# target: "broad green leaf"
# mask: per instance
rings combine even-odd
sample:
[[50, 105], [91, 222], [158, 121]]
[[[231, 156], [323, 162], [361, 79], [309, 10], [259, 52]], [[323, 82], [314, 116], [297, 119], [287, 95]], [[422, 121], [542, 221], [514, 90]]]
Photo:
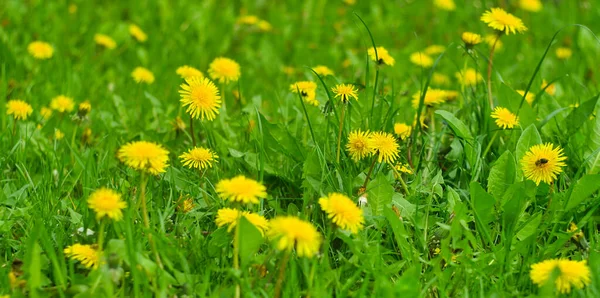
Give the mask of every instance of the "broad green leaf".
[[478, 218], [484, 226], [493, 220], [493, 211], [495, 203], [494, 197], [486, 192], [481, 185], [477, 182], [471, 182], [470, 186], [471, 202], [472, 200], [474, 210]]
[[595, 174], [591, 175], [587, 175], [578, 180], [572, 187], [573, 189], [569, 198], [565, 211], [568, 211], [576, 207], [587, 199], [591, 197], [594, 193], [600, 189], [600, 174]]
[[33, 297], [37, 297], [37, 290], [41, 287], [42, 283], [42, 279], [41, 266], [42, 268], [41, 260], [41, 256], [42, 250], [40, 246], [37, 242], [34, 242], [32, 246], [29, 246], [30, 252], [29, 250], [30, 256], [29, 261], [27, 265], [27, 269], [26, 273], [28, 274], [27, 285]]
[[[521, 160], [528, 150], [534, 145], [541, 144], [542, 142], [541, 137], [536, 127], [532, 124], [523, 131], [517, 143], [516, 148], [516, 161], [518, 165]], [[522, 177], [522, 171], [517, 171], [517, 180], [520, 180]]]
[[448, 124], [452, 129], [457, 136], [463, 139], [470, 140], [474, 139], [468, 128], [461, 120], [457, 118], [451, 113], [447, 111], [441, 110], [437, 110], [435, 113], [443, 118]]
[[521, 241], [526, 239], [535, 233], [536, 233], [537, 229], [540, 224], [542, 219], [542, 213], [538, 213], [529, 220], [525, 226], [518, 231], [516, 235], [517, 239]]
[[595, 174], [600, 172], [600, 152], [597, 151], [600, 146], [600, 119], [599, 115], [600, 111], [600, 101], [598, 101], [596, 105], [595, 111], [596, 115], [595, 120], [592, 125], [589, 132], [586, 143], [587, 147], [585, 151], [584, 157], [587, 161], [587, 165], [590, 174]]
[[501, 198], [504, 194], [509, 185], [513, 184], [515, 180], [516, 172], [516, 166], [513, 154], [507, 150], [498, 158], [492, 167], [488, 179], [488, 183], [487, 188], [489, 193], [493, 195], [497, 198]]
[[410, 262], [412, 254], [412, 245], [408, 243], [409, 235], [405, 228], [403, 223], [394, 212], [391, 208], [386, 208], [383, 213], [392, 228], [396, 242], [400, 250], [402, 257]]
[[523, 211], [526, 201], [525, 182], [519, 182], [511, 185], [505, 193], [503, 200], [504, 203], [502, 207], [503, 212], [502, 219], [503, 231], [505, 235], [505, 239], [511, 239], [513, 235], [514, 229]]
[[383, 215], [383, 211], [386, 206], [390, 205], [394, 192], [394, 188], [383, 174], [379, 174], [375, 179], [368, 183], [367, 187], [368, 199], [370, 208], [371, 207], [373, 216]]
[[254, 257], [263, 242], [263, 238], [259, 230], [243, 216], [241, 216], [239, 224], [239, 251], [241, 264], [244, 269], [250, 262]]
[[593, 112], [598, 100], [600, 94], [599, 94], [586, 101], [576, 108], [572, 110], [566, 118], [565, 121], [567, 131], [567, 135], [570, 136], [576, 132], [586, 121], [588, 121]]

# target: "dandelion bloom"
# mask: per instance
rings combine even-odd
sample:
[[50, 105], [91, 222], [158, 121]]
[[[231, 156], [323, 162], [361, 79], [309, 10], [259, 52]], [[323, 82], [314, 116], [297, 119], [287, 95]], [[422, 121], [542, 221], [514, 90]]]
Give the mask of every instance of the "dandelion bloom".
[[108, 49], [112, 49], [116, 48], [117, 44], [116, 43], [112, 38], [107, 35], [103, 34], [95, 34], [94, 39], [95, 43]]
[[395, 165], [394, 168], [397, 172], [409, 174], [413, 174], [413, 170], [408, 166], [408, 164], [399, 163]]
[[542, 181], [549, 184], [553, 182], [562, 171], [562, 167], [566, 165], [564, 161], [566, 158], [563, 154], [563, 150], [558, 146], [554, 149], [554, 145], [550, 143], [540, 144], [532, 146], [529, 150], [523, 157], [521, 160], [521, 165], [526, 178], [533, 181], [538, 185]]
[[177, 208], [180, 212], [187, 213], [191, 211], [194, 207], [194, 203], [192, 198], [189, 197], [182, 200], [177, 204]]
[[232, 59], [222, 57], [218, 57], [211, 62], [208, 72], [213, 80], [217, 80], [221, 83], [226, 83], [239, 81], [238, 80], [241, 74], [240, 69], [240, 65]]
[[345, 195], [338, 193], [331, 193], [324, 197], [319, 199], [319, 204], [330, 220], [335, 224], [342, 229], [347, 230], [355, 234], [363, 228], [364, 222], [363, 212], [356, 204]]
[[204, 120], [205, 118], [210, 121], [215, 119], [217, 114], [219, 114], [219, 109], [221, 106], [221, 96], [219, 95], [219, 91], [215, 84], [208, 78], [193, 77], [185, 79], [185, 83], [181, 84], [179, 92], [181, 97], [180, 101], [184, 107], [188, 105], [186, 112], [190, 114], [194, 118]]
[[258, 204], [259, 202], [259, 198], [267, 198], [266, 187], [259, 182], [241, 175], [230, 179], [224, 179], [218, 182], [216, 186], [216, 191], [221, 199], [236, 202]]
[[131, 36], [132, 35], [137, 41], [141, 42], [145, 42], [147, 40], [147, 36], [143, 30], [138, 26], [134, 24], [130, 24], [128, 29]]
[[169, 152], [162, 146], [155, 143], [144, 141], [135, 141], [122, 146], [117, 153], [119, 160], [131, 168], [149, 173], [155, 175], [165, 172], [168, 165], [169, 156], [168, 156]]
[[[526, 102], [531, 105], [533, 102], [535, 98], [535, 94], [528, 92], [526, 97], [525, 98]], [[525, 94], [525, 91], [523, 90], [516, 90], [516, 91], [522, 98]]]
[[106, 188], [100, 188], [91, 194], [87, 201], [89, 208], [95, 211], [96, 215], [96, 219], [99, 220], [106, 216], [110, 219], [117, 221], [121, 220], [123, 216], [122, 211], [127, 205], [124, 201], [121, 200], [121, 195], [113, 190]]
[[394, 131], [397, 136], [402, 140], [404, 140], [409, 137], [412, 131], [412, 127], [404, 123], [396, 123], [394, 126]]
[[556, 49], [555, 53], [558, 59], [564, 60], [569, 59], [572, 55], [572, 50], [569, 48], [564, 47], [560, 47]]
[[483, 79], [482, 75], [476, 70], [472, 68], [469, 68], [456, 73], [455, 75], [461, 84], [461, 85], [466, 86], [474, 86], [481, 82]]
[[98, 250], [92, 247], [92, 245], [72, 244], [74, 245], [69, 246], [64, 249], [64, 254], [70, 258], [74, 260], [80, 261], [82, 265], [83, 265], [87, 268], [92, 268], [97, 269], [100, 261], [100, 254]]
[[579, 241], [585, 237], [585, 236], [581, 229], [580, 230], [574, 222], [571, 222], [567, 231], [568, 233], [572, 233], [572, 239], [575, 241]]
[[57, 111], [61, 113], [73, 111], [75, 104], [73, 99], [69, 97], [62, 95], [58, 95], [60, 96], [54, 97], [51, 101], [50, 106], [52, 109]]
[[350, 84], [340, 84], [331, 89], [335, 95], [335, 98], [339, 98], [345, 105], [347, 103], [353, 98], [358, 101], [357, 93], [358, 90], [357, 90], [354, 85]]
[[520, 8], [527, 11], [534, 12], [538, 12], [542, 10], [543, 6], [541, 1], [539, 0], [520, 0], [519, 3]]
[[373, 150], [370, 145], [370, 133], [361, 131], [359, 130], [350, 132], [348, 138], [348, 142], [346, 148], [350, 155], [352, 159], [356, 162], [369, 155], [373, 153]]
[[469, 32], [464, 32], [461, 37], [462, 41], [468, 46], [473, 46], [478, 44], [482, 42], [483, 39], [481, 35], [475, 33]]
[[432, 66], [434, 62], [433, 58], [432, 58], [428, 55], [422, 52], [416, 52], [410, 55], [410, 61], [414, 64], [421, 67], [428, 68]]
[[176, 73], [183, 79], [191, 78], [192, 77], [200, 77], [200, 78], [204, 77], [203, 73], [199, 70], [193, 67], [186, 65], [185, 65], [178, 68], [177, 67]]
[[540, 287], [550, 280], [555, 270], [558, 271], [558, 275], [555, 280], [555, 286], [558, 291], [563, 294], [567, 294], [571, 292], [572, 287], [579, 289], [583, 288], [591, 282], [591, 276], [590, 269], [586, 262], [587, 261], [574, 261], [566, 259], [550, 259], [531, 265], [530, 277], [533, 283]]
[[447, 75], [439, 73], [435, 72], [437, 73], [433, 73], [432, 80], [433, 83], [437, 85], [441, 85], [446, 86], [450, 84], [450, 79]]
[[545, 90], [543, 91], [552, 96], [554, 96], [556, 91], [556, 87], [554, 83], [550, 84], [545, 80], [542, 81], [541, 89], [543, 89]]
[[375, 48], [371, 47], [368, 51], [368, 55], [371, 59], [373, 61], [377, 62], [378, 65], [383, 65], [383, 64], [387, 65], [392, 66], [395, 64], [395, 60], [388, 52], [384, 47], [377, 47], [375, 52]]
[[518, 125], [519, 123], [519, 118], [514, 114], [507, 109], [502, 107], [496, 107], [490, 116], [495, 119], [495, 123], [503, 129], [507, 129], [507, 128], [511, 129]]
[[330, 69], [328, 67], [321, 65], [319, 65], [312, 68], [318, 75], [325, 76], [331, 75], [332, 77], [334, 74], [334, 72]]
[[512, 33], [514, 34], [523, 32], [528, 30], [526, 26], [523, 24], [522, 20], [509, 13], [505, 11], [501, 8], [492, 8], [491, 10], [487, 11], [482, 15], [481, 20], [485, 23], [490, 27], [496, 30], [503, 32], [508, 35]]
[[151, 84], [154, 82], [155, 78], [152, 72], [146, 68], [142, 67], [136, 67], [131, 74], [136, 83], [142, 83]]
[[[425, 95], [424, 102], [424, 106], [431, 106], [443, 103], [448, 100], [454, 99], [458, 96], [458, 92], [450, 90], [432, 89], [428, 89]], [[415, 108], [418, 108], [421, 96], [421, 91], [413, 95], [412, 106]]]
[[53, 54], [53, 50], [52, 46], [48, 43], [40, 41], [33, 41], [35, 42], [31, 42], [28, 46], [28, 51], [34, 58], [42, 60], [51, 58]]
[[230, 232], [237, 226], [238, 221], [242, 216], [247, 219], [250, 223], [256, 227], [262, 235], [268, 230], [269, 226], [269, 222], [265, 217], [260, 215], [256, 213], [252, 213], [247, 211], [240, 211], [236, 209], [230, 208], [223, 208], [218, 210], [217, 215], [215, 222], [219, 228], [220, 227], [227, 226], [227, 231]]
[[373, 132], [370, 136], [370, 140], [369, 144], [373, 150], [374, 154], [378, 154], [378, 161], [381, 162], [394, 163], [398, 157], [399, 153], [399, 146], [395, 138], [391, 134], [384, 132]]
[[445, 51], [445, 47], [441, 45], [429, 45], [424, 51], [425, 54], [428, 55], [438, 55], [444, 52]]
[[272, 25], [270, 23], [265, 20], [260, 20], [257, 25], [257, 26], [261, 31], [266, 32], [271, 31], [272, 29]]
[[246, 15], [238, 17], [238, 18], [236, 22], [239, 24], [249, 25], [253, 25], [257, 24], [260, 20], [257, 16], [253, 15]]
[[80, 119], [84, 119], [91, 110], [91, 105], [89, 101], [87, 100], [85, 101], [80, 103], [78, 107], [78, 111], [77, 114]]
[[295, 248], [296, 252], [299, 257], [314, 257], [319, 251], [322, 240], [321, 236], [313, 224], [293, 216], [278, 216], [270, 221], [269, 228], [267, 234], [270, 239], [275, 242], [275, 245], [278, 250], [285, 250], [290, 251]]
[[191, 168], [204, 169], [208, 167], [212, 167], [213, 162], [217, 162], [218, 156], [211, 150], [206, 148], [200, 147], [196, 147], [191, 149], [187, 152], [183, 153], [180, 158], [184, 166]]
[[52, 110], [50, 108], [46, 107], [42, 107], [40, 110], [40, 114], [44, 120], [48, 120], [51, 116], [52, 114]]
[[33, 110], [31, 106], [27, 102], [17, 99], [13, 99], [15, 100], [9, 100], [6, 105], [6, 114], [10, 116], [11, 114], [15, 120], [25, 120], [29, 117], [28, 116], [32, 114]]
[[62, 140], [64, 137], [64, 133], [59, 129], [55, 128], [54, 133], [54, 139], [57, 140]]
[[309, 81], [300, 81], [290, 85], [290, 90], [295, 93], [301, 92], [300, 93], [301, 97], [309, 104], [313, 105], [314, 106], [318, 106], [319, 102], [316, 99], [316, 93], [317, 85], [315, 82]]
[[448, 11], [454, 11], [456, 8], [456, 6], [453, 0], [434, 0], [434, 4], [437, 8]]

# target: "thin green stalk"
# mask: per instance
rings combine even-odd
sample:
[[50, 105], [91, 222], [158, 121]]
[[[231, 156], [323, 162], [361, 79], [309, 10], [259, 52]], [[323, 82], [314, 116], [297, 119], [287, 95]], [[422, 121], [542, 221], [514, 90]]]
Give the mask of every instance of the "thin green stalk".
[[493, 144], [498, 135], [499, 131], [497, 130], [496, 130], [492, 137], [492, 138], [489, 142], [484, 151], [482, 155], [483, 159], [485, 157]]
[[285, 250], [284, 255], [284, 256], [279, 267], [279, 271], [278, 278], [276, 282], [275, 291], [274, 297], [277, 298], [281, 297], [281, 289], [285, 275], [285, 271], [290, 255], [290, 250]]
[[193, 122], [194, 124], [194, 119], [190, 114], [190, 134], [192, 139], [192, 143], [195, 148], [196, 146], [196, 140], [195, 136]]
[[373, 170], [377, 160], [379, 153], [378, 153], [373, 156], [373, 160], [370, 167], [367, 175], [365, 179], [365, 181], [363, 185], [363, 190], [364, 188], [365, 190], [367, 185]]
[[[238, 218], [236, 219], [237, 223], [235, 227], [233, 245], [233, 266], [236, 271], [240, 270], [239, 259], [239, 230], [241, 215], [241, 213], [238, 213]], [[241, 296], [241, 290], [239, 282], [238, 282], [236, 286], [235, 297], [238, 298]]]
[[343, 103], [341, 112], [339, 129], [337, 145], [336, 158], [336, 162], [339, 163], [340, 155], [340, 150], [342, 134], [344, 122], [345, 110], [346, 106]]
[[99, 259], [101, 260], [102, 256], [103, 248], [104, 236], [105, 224], [106, 222], [104, 218], [101, 218], [100, 221], [100, 225], [98, 233], [98, 237], [97, 242]]
[[492, 89], [491, 77], [492, 71], [493, 59], [496, 46], [500, 38], [500, 35], [498, 34], [491, 48], [488, 62], [487, 77], [488, 100], [489, 102], [490, 108], [492, 109], [494, 108], [493, 104]]
[[145, 227], [147, 231], [148, 240], [155, 257], [156, 263], [158, 264], [159, 268], [163, 269], [163, 266], [154, 241], [153, 242], [152, 234], [150, 231], [150, 225], [147, 208], [146, 199], [146, 194], [147, 176], [145, 172], [142, 172], [141, 176], [140, 189], [140, 199], [144, 223], [144, 227]]

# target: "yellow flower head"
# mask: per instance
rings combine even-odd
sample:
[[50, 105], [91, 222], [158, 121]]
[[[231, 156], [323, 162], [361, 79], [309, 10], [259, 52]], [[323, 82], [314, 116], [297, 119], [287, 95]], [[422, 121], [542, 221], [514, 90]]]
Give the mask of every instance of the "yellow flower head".
[[538, 12], [542, 10], [543, 6], [541, 1], [539, 0], [520, 0], [519, 3], [520, 8], [527, 11], [534, 12]]
[[585, 236], [582, 230], [577, 227], [577, 225], [573, 222], [571, 222], [567, 231], [568, 233], [572, 233], [572, 239], [576, 241], [579, 241], [585, 237]]
[[124, 201], [121, 200], [121, 195], [113, 190], [106, 188], [100, 188], [92, 193], [89, 198], [87, 202], [90, 209], [94, 210], [96, 214], [96, 219], [99, 220], [106, 216], [110, 219], [117, 221], [121, 220], [123, 216], [122, 211], [127, 205]]
[[556, 92], [556, 87], [554, 83], [550, 84], [545, 80], [542, 81], [541, 89], [543, 89], [545, 90], [543, 91], [552, 96], [554, 96]]
[[85, 101], [80, 103], [78, 107], [78, 116], [82, 118], [84, 118], [91, 110], [91, 103], [87, 100]]
[[206, 119], [210, 121], [214, 120], [219, 113], [219, 109], [221, 106], [221, 96], [219, 95], [219, 91], [215, 84], [208, 78], [193, 77], [185, 79], [186, 82], [180, 85], [180, 89], [179, 91], [181, 98], [180, 102], [182, 103], [183, 107], [188, 106], [186, 112], [196, 119], [200, 118], [202, 120]]
[[[525, 98], [526, 102], [531, 105], [533, 102], [535, 98], [535, 94], [531, 93], [533, 92], [528, 92], [526, 97]], [[525, 91], [523, 90], [516, 90], [516, 91], [522, 98], [525, 94]]]
[[553, 182], [562, 171], [562, 167], [566, 166], [564, 160], [568, 159], [563, 155], [563, 151], [558, 145], [555, 149], [552, 143], [533, 145], [521, 160], [521, 165], [526, 178], [533, 181], [538, 185], [542, 181], [549, 184]]
[[342, 102], [343, 103], [347, 103], [353, 98], [358, 101], [357, 92], [358, 91], [353, 84], [340, 84], [335, 86], [332, 90], [335, 95], [335, 98], [339, 98]]
[[34, 58], [42, 60], [51, 58], [53, 54], [53, 50], [52, 46], [48, 43], [40, 41], [33, 41], [35, 42], [31, 42], [28, 46], [28, 51]]
[[128, 30], [129, 28], [129, 33], [139, 42], [144, 42], [147, 40], [147, 36], [145, 32], [138, 26], [134, 24], [130, 24]]
[[213, 162], [217, 162], [218, 156], [211, 150], [206, 148], [200, 147], [196, 147], [191, 149], [187, 152], [183, 153], [180, 158], [184, 166], [191, 168], [204, 169], [208, 167], [212, 167]]
[[434, 0], [434, 4], [437, 8], [448, 11], [454, 11], [456, 8], [456, 6], [453, 0]]
[[264, 20], [260, 20], [257, 25], [257, 26], [261, 31], [266, 32], [271, 31], [273, 27], [272, 26], [268, 21]]
[[52, 114], [52, 110], [50, 108], [46, 107], [42, 107], [40, 110], [40, 114], [44, 120], [48, 120], [51, 116]]
[[560, 293], [567, 294], [571, 292], [572, 287], [579, 289], [583, 288], [591, 282], [591, 277], [590, 270], [586, 262], [587, 261], [574, 261], [566, 259], [550, 259], [531, 265], [530, 277], [533, 283], [541, 287], [552, 277], [554, 271], [558, 270], [558, 276], [555, 281], [555, 287]]
[[72, 246], [69, 246], [64, 249], [64, 254], [68, 257], [74, 260], [80, 261], [82, 265], [83, 265], [87, 268], [91, 268], [95, 269], [98, 268], [100, 260], [100, 254], [97, 249], [93, 248], [92, 245], [73, 244]]
[[253, 25], [257, 24], [260, 20], [257, 16], [253, 15], [246, 15], [238, 17], [237, 22], [239, 24], [249, 25]]
[[117, 156], [121, 162], [125, 163], [128, 166], [133, 169], [143, 171], [155, 175], [165, 172], [168, 165], [169, 156], [168, 156], [169, 152], [162, 146], [155, 143], [144, 141], [135, 141], [122, 146], [118, 151]]
[[[459, 96], [457, 91], [448, 90], [432, 89], [428, 89], [424, 99], [424, 106], [432, 106], [443, 103], [448, 100], [454, 99]], [[417, 108], [420, 102], [421, 92], [419, 92], [413, 95], [412, 106], [415, 108]]]
[[290, 85], [290, 91], [296, 93], [299, 91], [302, 98], [309, 104], [318, 107], [319, 103], [316, 99], [316, 95], [317, 83], [310, 81], [300, 81]]
[[102, 46], [108, 49], [112, 49], [116, 48], [117, 44], [116, 43], [112, 38], [107, 35], [103, 34], [95, 34], [94, 39], [97, 45]]
[[433, 58], [432, 58], [428, 55], [422, 52], [416, 52], [410, 55], [410, 61], [414, 64], [418, 66], [420, 66], [424, 68], [428, 68], [432, 66], [434, 62]]
[[216, 186], [216, 191], [221, 199], [237, 202], [255, 204], [259, 204], [259, 198], [267, 198], [266, 187], [259, 182], [241, 175], [230, 179], [224, 179], [218, 182]]
[[296, 252], [299, 257], [307, 257], [309, 258], [315, 256], [319, 251], [322, 240], [321, 236], [313, 224], [293, 216], [278, 216], [270, 221], [269, 229], [266, 235], [274, 242], [277, 249], [280, 250], [291, 250], [295, 248]]
[[413, 174], [413, 170], [410, 168], [408, 164], [399, 163], [394, 166], [394, 170], [400, 173]]
[[327, 67], [322, 65], [318, 65], [318, 66], [313, 67], [313, 69], [318, 75], [322, 76], [326, 76], [330, 75], [333, 76], [334, 74], [334, 72], [330, 69]]
[[58, 95], [60, 96], [54, 97], [51, 101], [50, 106], [52, 109], [57, 111], [61, 113], [73, 111], [75, 104], [73, 99], [69, 97], [62, 95]]
[[370, 145], [370, 133], [361, 131], [359, 130], [350, 132], [348, 138], [348, 142], [346, 146], [346, 149], [349, 153], [352, 159], [356, 162], [373, 153], [373, 149]]
[[194, 207], [194, 202], [192, 198], [188, 197], [184, 199], [182, 198], [184, 197], [180, 197], [180, 198], [178, 201], [177, 208], [180, 212], [185, 213], [187, 213], [191, 211]]
[[495, 119], [495, 123], [503, 129], [507, 129], [507, 128], [511, 129], [518, 125], [519, 125], [519, 118], [514, 114], [507, 109], [502, 107], [496, 107], [490, 116]]
[[176, 73], [183, 79], [185, 79], [193, 77], [198, 77], [202, 78], [204, 77], [203, 73], [199, 70], [193, 67], [186, 65], [185, 65], [178, 68], [177, 67]]
[[319, 204], [328, 217], [332, 222], [342, 229], [347, 230], [355, 234], [363, 228], [364, 222], [363, 211], [351, 200], [345, 195], [338, 193], [331, 193], [327, 196], [319, 199]]
[[558, 59], [564, 60], [569, 59], [572, 55], [572, 50], [569, 48], [564, 47], [560, 47], [556, 49], [555, 53]]
[[269, 226], [269, 222], [265, 217], [260, 215], [256, 213], [252, 213], [247, 211], [240, 211], [236, 209], [230, 208], [223, 208], [218, 210], [217, 215], [215, 222], [219, 228], [220, 227], [227, 226], [227, 231], [231, 232], [237, 225], [239, 218], [244, 217], [259, 230], [259, 231], [264, 237], [264, 233], [268, 230]]
[[425, 47], [424, 53], [427, 55], [438, 55], [444, 52], [445, 51], [445, 47], [441, 45], [431, 45], [426, 48]]
[[469, 68], [465, 70], [461, 70], [461, 72], [457, 72], [455, 75], [461, 84], [461, 85], [466, 86], [474, 86], [481, 82], [483, 79], [482, 75], [476, 70], [472, 68]]
[[395, 64], [395, 60], [388, 52], [384, 47], [377, 47], [376, 49], [377, 53], [375, 52], [375, 48], [371, 47], [368, 51], [368, 56], [379, 65], [383, 65], [383, 64], [387, 65], [392, 66]]
[[132, 73], [132, 76], [136, 82], [137, 83], [142, 83], [151, 84], [154, 82], [155, 78], [152, 72], [146, 68], [142, 67], [136, 67]]
[[435, 72], [437, 73], [433, 73], [432, 80], [432, 82], [436, 85], [445, 86], [450, 85], [450, 79], [447, 75], [439, 73]]
[[374, 154], [378, 154], [378, 162], [386, 162], [390, 164], [395, 162], [399, 155], [399, 146], [395, 138], [391, 134], [384, 132], [374, 132], [370, 134], [370, 140], [369, 144], [372, 149]]
[[402, 140], [404, 140], [409, 137], [412, 131], [412, 127], [404, 123], [396, 123], [394, 126], [394, 131], [397, 136]]
[[11, 114], [15, 120], [25, 120], [29, 117], [28, 116], [32, 114], [33, 110], [31, 106], [27, 102], [17, 99], [13, 99], [15, 100], [9, 100], [6, 105], [6, 114], [10, 116]]
[[503, 47], [503, 43], [502, 42], [498, 37], [499, 36], [492, 34], [490, 34], [485, 36], [485, 41], [488, 45], [489, 47], [493, 47], [495, 43], [495, 45], [494, 52], [499, 50]]
[[226, 83], [239, 81], [238, 80], [241, 74], [240, 69], [240, 65], [232, 59], [220, 57], [213, 60], [209, 66], [208, 72], [213, 80], [217, 80], [221, 83]]
[[482, 42], [483, 39], [481, 35], [475, 33], [469, 32], [464, 32], [461, 37], [462, 41], [467, 45], [467, 47], [476, 45]]
[[528, 30], [526, 26], [523, 24], [522, 20], [509, 13], [505, 11], [501, 8], [492, 8], [491, 10], [487, 11], [482, 15], [481, 20], [485, 23], [490, 27], [496, 30], [503, 32], [508, 35], [512, 33], [514, 34], [523, 32]]
[[64, 138], [64, 133], [59, 129], [55, 128], [54, 133], [54, 139], [56, 140], [60, 140]]

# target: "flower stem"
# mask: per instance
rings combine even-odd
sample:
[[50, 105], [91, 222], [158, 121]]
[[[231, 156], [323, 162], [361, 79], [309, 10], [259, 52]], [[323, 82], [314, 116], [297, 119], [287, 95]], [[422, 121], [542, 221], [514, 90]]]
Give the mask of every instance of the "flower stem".
[[345, 110], [346, 106], [344, 104], [342, 107], [340, 119], [340, 123], [338, 136], [337, 149], [336, 158], [336, 162], [339, 163], [341, 146], [341, 141], [343, 128], [344, 122]]
[[285, 277], [285, 271], [287, 264], [289, 260], [290, 252], [289, 250], [286, 250], [284, 256], [284, 257], [281, 262], [279, 269], [279, 273], [275, 288], [275, 292], [274, 297], [277, 298], [281, 297], [281, 289], [283, 281]]
[[375, 83], [374, 81], [373, 92], [372, 103], [371, 108], [370, 119], [369, 127], [373, 127], [373, 117], [375, 101], [377, 90], [378, 81], [379, 77], [379, 67], [376, 63], [375, 67], [376, 69]]
[[192, 140], [192, 143], [195, 148], [196, 146], [196, 140], [194, 132], [194, 127], [193, 125], [194, 119], [190, 114], [190, 132]]
[[374, 155], [373, 160], [372, 162], [369, 170], [364, 183], [363, 186], [364, 189], [366, 189], [366, 187], [370, 178], [371, 175], [376, 162], [378, 157], [379, 153], [378, 153]]
[[[240, 269], [239, 260], [239, 230], [241, 215], [241, 213], [238, 213], [238, 218], [236, 219], [237, 223], [235, 227], [233, 247], [233, 266], [236, 271]], [[239, 282], [236, 286], [235, 297], [238, 298], [241, 296], [241, 292], [240, 285]]]
[[[103, 250], [104, 233], [105, 227], [105, 222], [104, 218], [101, 218], [100, 220], [100, 224], [98, 234], [98, 238], [97, 242], [98, 248], [98, 252], [102, 252]], [[86, 233], [85, 230], [84, 233]]]
[[153, 240], [152, 235], [150, 231], [150, 224], [147, 210], [146, 197], [146, 193], [147, 177], [145, 172], [142, 172], [141, 176], [140, 189], [140, 198], [141, 204], [144, 223], [144, 227], [145, 227], [147, 231], [148, 240], [155, 257], [156, 262], [159, 268], [163, 269], [163, 266], [155, 244]]
[[487, 77], [487, 78], [488, 100], [490, 105], [490, 108], [493, 109], [493, 103], [491, 79], [493, 60], [494, 54], [497, 43], [500, 39], [500, 35], [497, 35], [497, 36], [491, 48], [488, 62]]
[[498, 135], [498, 130], [496, 130], [492, 137], [492, 138], [486, 147], [482, 155], [482, 157], [485, 157], [491, 148], [491, 147], [493, 144]]

